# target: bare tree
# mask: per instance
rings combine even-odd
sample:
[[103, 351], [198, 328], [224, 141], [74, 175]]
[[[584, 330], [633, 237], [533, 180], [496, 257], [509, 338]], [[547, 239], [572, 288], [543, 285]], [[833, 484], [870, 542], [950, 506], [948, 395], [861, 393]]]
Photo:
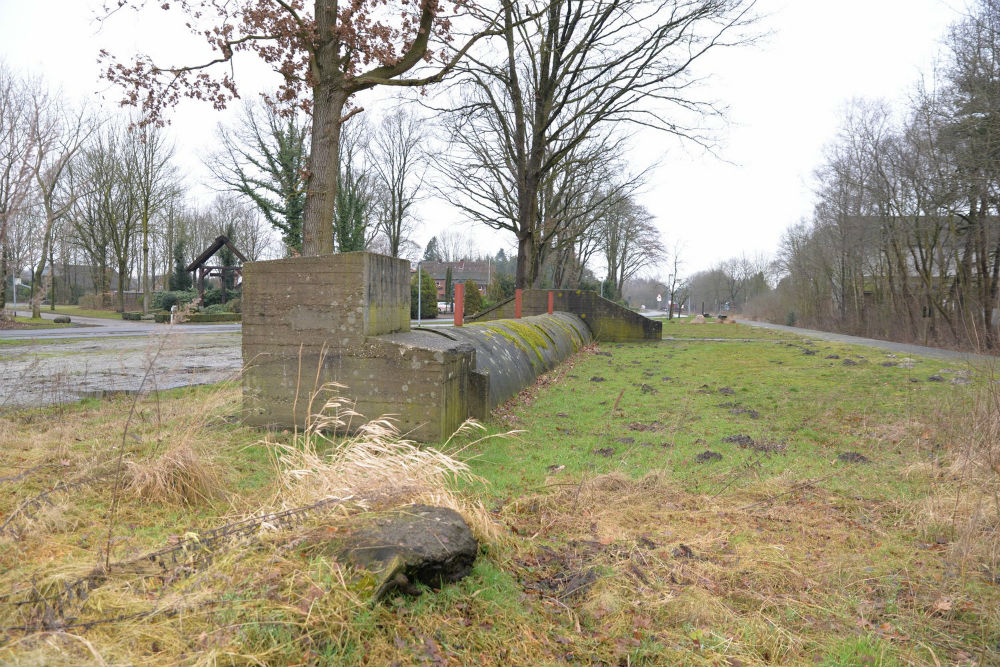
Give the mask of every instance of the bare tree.
[[141, 272], [141, 287], [143, 295], [143, 313], [148, 314], [152, 295], [150, 288], [150, 221], [168, 205], [178, 186], [178, 175], [172, 163], [173, 147], [168, 144], [162, 130], [150, 125], [138, 125], [129, 132], [125, 164], [137, 203], [140, 220], [142, 259]]
[[601, 223], [607, 272], [607, 278], [611, 283], [614, 298], [621, 298], [624, 284], [645, 269], [653, 267], [665, 259], [665, 250], [658, 230], [653, 222], [653, 216], [644, 208], [629, 198], [624, 198], [612, 209]]
[[742, 43], [741, 29], [749, 23], [752, 0], [677, 0], [665, 3], [657, 0], [535, 0], [503, 5], [504, 51], [471, 58], [462, 66], [466, 74], [457, 107], [443, 110], [451, 114], [450, 136], [456, 147], [456, 170], [464, 174], [457, 187], [472, 203], [465, 208], [473, 219], [514, 234], [518, 244], [517, 286], [531, 286], [536, 281], [540, 267], [537, 255], [543, 243], [545, 221], [539, 218], [539, 200], [550, 174], [575, 155], [583, 143], [603, 133], [606, 123], [633, 123], [662, 130], [678, 137], [706, 144], [705, 119], [719, 112], [712, 104], [695, 96], [693, 86], [695, 64], [716, 47]]
[[[19, 270], [18, 264], [12, 261], [16, 250], [12, 247], [11, 226], [14, 218], [30, 195], [35, 154], [34, 134], [30, 128], [32, 117], [30, 103], [32, 88], [38, 85], [24, 81], [15, 75], [4, 62], [0, 62], [0, 275], [4, 284], [12, 263], [15, 270]], [[0, 312], [5, 307], [6, 289], [0, 287]]]
[[262, 220], [260, 211], [251, 204], [232, 195], [219, 195], [213, 201], [209, 212], [219, 230], [230, 228], [233, 233], [232, 241], [249, 260], [254, 261], [265, 258], [269, 254], [272, 243], [271, 234], [267, 224]]
[[44, 218], [41, 233], [41, 255], [33, 273], [32, 318], [40, 318], [40, 303], [44, 292], [41, 288], [45, 264], [48, 259], [54, 225], [69, 211], [78, 193], [64, 187], [69, 164], [98, 128], [98, 124], [90, 115], [89, 109], [84, 105], [74, 107], [40, 87], [33, 92], [30, 103], [30, 125], [35, 154], [32, 173]]
[[411, 112], [397, 110], [384, 118], [376, 130], [369, 146], [369, 160], [380, 188], [380, 205], [379, 226], [387, 241], [387, 253], [393, 256], [399, 256], [415, 224], [412, 211], [413, 207], [419, 200], [426, 172], [425, 138], [422, 129], [423, 122]]

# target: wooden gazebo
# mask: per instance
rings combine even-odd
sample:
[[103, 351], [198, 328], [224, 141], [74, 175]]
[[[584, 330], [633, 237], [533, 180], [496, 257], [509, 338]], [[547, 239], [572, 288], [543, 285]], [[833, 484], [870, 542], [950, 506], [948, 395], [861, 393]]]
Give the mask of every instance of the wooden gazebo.
[[223, 304], [227, 301], [226, 284], [226, 277], [230, 274], [237, 276], [241, 281], [242, 277], [242, 266], [228, 266], [208, 265], [207, 262], [221, 249], [225, 246], [242, 262], [247, 262], [246, 258], [225, 235], [219, 235], [210, 246], [203, 251], [186, 269], [189, 273], [197, 271], [197, 280], [199, 299], [204, 300], [204, 282], [206, 277], [220, 277]]

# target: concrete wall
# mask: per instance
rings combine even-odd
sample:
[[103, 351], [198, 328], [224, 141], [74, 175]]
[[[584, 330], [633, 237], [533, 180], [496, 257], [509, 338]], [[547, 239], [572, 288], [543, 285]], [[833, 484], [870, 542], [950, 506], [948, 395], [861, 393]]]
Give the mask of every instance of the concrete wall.
[[243, 268], [243, 386], [245, 419], [249, 424], [280, 427], [305, 426], [327, 399], [322, 389], [331, 382], [344, 386], [335, 390], [356, 402], [355, 426], [380, 416], [393, 416], [407, 437], [428, 442], [446, 440], [469, 416], [484, 419], [492, 407], [518, 392], [595, 337], [592, 331], [605, 340], [660, 339], [660, 325], [587, 292], [556, 291], [556, 310], [569, 310], [546, 315], [547, 291], [526, 290], [524, 315], [536, 315], [517, 320], [497, 318], [507, 310], [513, 317], [513, 303], [501, 305], [481, 321], [459, 328], [409, 329], [409, 265], [407, 261], [366, 252], [333, 255], [246, 263]]
[[[538, 315], [547, 312], [549, 291], [553, 294], [554, 310], [571, 313], [580, 317], [589, 327], [595, 340], [607, 342], [658, 340], [662, 339], [662, 322], [650, 319], [603, 297], [592, 291], [578, 290], [552, 290], [528, 289], [523, 291], [522, 316]], [[513, 318], [515, 314], [515, 299], [509, 299], [469, 319], [476, 322]]]
[[416, 439], [434, 441], [454, 431], [465, 419], [464, 397], [468, 392], [468, 376], [474, 364], [474, 348], [420, 332], [409, 332], [409, 264], [404, 260], [363, 252], [247, 263], [244, 267], [243, 306], [244, 409], [248, 424], [284, 427], [306, 425], [308, 415], [321, 409], [325, 395], [315, 395], [327, 383], [346, 385], [340, 393], [357, 401], [356, 410], [369, 419], [394, 414], [402, 430]]
[[492, 408], [532, 384], [539, 375], [553, 368], [591, 340], [590, 330], [579, 317], [566, 313], [555, 313], [524, 318], [474, 323], [461, 327], [436, 327], [421, 330], [455, 342], [464, 342], [475, 349], [474, 377], [470, 389], [476, 393], [470, 397], [469, 414], [479, 419], [485, 419]]

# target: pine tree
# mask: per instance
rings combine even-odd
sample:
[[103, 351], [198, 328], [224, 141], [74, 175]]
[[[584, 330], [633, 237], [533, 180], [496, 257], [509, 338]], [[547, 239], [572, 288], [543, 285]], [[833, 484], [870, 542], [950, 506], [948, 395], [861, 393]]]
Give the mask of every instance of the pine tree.
[[451, 266], [447, 267], [445, 281], [445, 301], [449, 302], [453, 307], [453, 275]]
[[472, 316], [479, 312], [483, 307], [483, 300], [477, 282], [470, 280], [465, 282], [464, 291], [464, 311], [466, 316]]
[[[235, 254], [227, 245], [223, 245], [220, 249], [218, 255], [220, 262], [223, 267], [232, 267], [236, 265], [236, 258]], [[226, 290], [233, 290], [235, 282], [235, 272], [223, 271]], [[231, 222], [225, 226], [222, 232], [231, 242], [235, 234], [235, 225]]]
[[441, 262], [442, 258], [438, 246], [438, 241], [435, 235], [428, 241], [422, 260], [425, 261]]

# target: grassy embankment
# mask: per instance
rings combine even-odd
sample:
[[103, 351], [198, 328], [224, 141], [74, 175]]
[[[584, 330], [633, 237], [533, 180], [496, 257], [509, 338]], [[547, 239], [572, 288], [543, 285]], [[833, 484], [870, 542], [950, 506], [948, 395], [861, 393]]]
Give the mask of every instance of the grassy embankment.
[[35, 319], [28, 317], [18, 316], [13, 319], [13, 324], [11, 327], [10, 321], [4, 322], [5, 326], [0, 327], [0, 336], [2, 332], [6, 327], [13, 330], [34, 329], [42, 329], [61, 328], [73, 326], [71, 323], [55, 323], [50, 320], [40, 319]]
[[[329, 559], [296, 546], [320, 530], [336, 530], [339, 514], [313, 516], [300, 526], [273, 526], [218, 549], [211, 563], [183, 563], [150, 573], [132, 559], [175, 542], [197, 546], [191, 535], [264, 510], [302, 504], [311, 497], [295, 475], [317, 467], [300, 458], [280, 459], [287, 433], [262, 444], [261, 434], [236, 424], [240, 397], [234, 388], [184, 390], [141, 400], [126, 438], [122, 437], [129, 401], [85, 403], [0, 417], [0, 520], [14, 527], [0, 538], [0, 595], [0, 625], [30, 627], [9, 632], [0, 651], [1, 662], [123, 663], [540, 664], [992, 664], [1000, 661], [1000, 556], [997, 507], [996, 434], [988, 378], [928, 360], [902, 360], [868, 348], [806, 343], [791, 336], [734, 325], [668, 323], [664, 335], [693, 339], [644, 345], [605, 345], [579, 355], [498, 412], [490, 433], [519, 429], [520, 435], [477, 442], [470, 438], [445, 447], [480, 477], [457, 483], [458, 500], [474, 515], [484, 548], [472, 576], [439, 592], [370, 606], [358, 580]], [[112, 562], [130, 562], [97, 580], [86, 601], [70, 600], [70, 614], [13, 602], [51, 593], [103, 561], [115, 477], [123, 482], [112, 532]], [[75, 484], [34, 507], [28, 500], [61, 482]], [[126, 447], [121, 476], [114, 474], [120, 444]], [[59, 633], [31, 632], [47, 621]]]
[[54, 312], [71, 316], [87, 317], [104, 319], [121, 320], [121, 313], [113, 310], [105, 310], [89, 309], [71, 305], [56, 305]]

